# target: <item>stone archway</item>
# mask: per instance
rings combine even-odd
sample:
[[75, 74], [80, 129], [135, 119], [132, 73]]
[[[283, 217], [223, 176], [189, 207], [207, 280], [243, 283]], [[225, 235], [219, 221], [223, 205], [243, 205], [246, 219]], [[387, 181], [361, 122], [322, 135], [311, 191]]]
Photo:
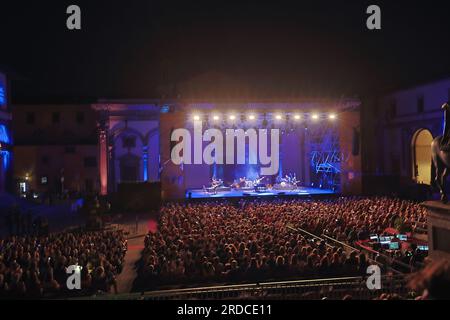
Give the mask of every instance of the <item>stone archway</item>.
[[413, 180], [420, 184], [430, 184], [431, 178], [431, 143], [433, 139], [431, 132], [427, 129], [421, 128], [414, 133], [412, 140], [412, 147], [413, 169], [412, 176]]

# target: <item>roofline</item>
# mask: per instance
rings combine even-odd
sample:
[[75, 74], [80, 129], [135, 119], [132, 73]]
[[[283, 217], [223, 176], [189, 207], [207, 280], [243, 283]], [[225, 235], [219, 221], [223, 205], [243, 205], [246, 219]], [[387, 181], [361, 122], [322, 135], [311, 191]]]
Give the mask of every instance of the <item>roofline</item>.
[[390, 90], [383, 96], [386, 97], [403, 92], [412, 90], [429, 85], [445, 81], [450, 81], [450, 76], [446, 76], [444, 77], [440, 77], [433, 80], [429, 80], [425, 82], [415, 84], [396, 89]]
[[352, 97], [328, 98], [311, 97], [291, 98], [220, 98], [175, 98], [147, 99], [99, 99], [96, 104], [173, 104], [205, 103], [219, 103], [223, 104], [232, 103], [326, 103], [349, 102], [360, 102], [359, 98]]

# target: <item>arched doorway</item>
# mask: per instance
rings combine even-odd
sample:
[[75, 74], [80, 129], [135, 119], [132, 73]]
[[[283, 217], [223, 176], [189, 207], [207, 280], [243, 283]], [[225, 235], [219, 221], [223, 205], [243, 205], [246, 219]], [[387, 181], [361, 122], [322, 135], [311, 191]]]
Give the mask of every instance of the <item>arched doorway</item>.
[[140, 162], [140, 158], [133, 154], [129, 153], [119, 158], [120, 164], [120, 181], [123, 182], [136, 182], [141, 181], [140, 178], [139, 174]]
[[417, 183], [424, 184], [430, 184], [431, 178], [431, 145], [433, 137], [430, 131], [426, 129], [419, 129], [413, 136], [412, 142], [413, 170], [413, 178]]

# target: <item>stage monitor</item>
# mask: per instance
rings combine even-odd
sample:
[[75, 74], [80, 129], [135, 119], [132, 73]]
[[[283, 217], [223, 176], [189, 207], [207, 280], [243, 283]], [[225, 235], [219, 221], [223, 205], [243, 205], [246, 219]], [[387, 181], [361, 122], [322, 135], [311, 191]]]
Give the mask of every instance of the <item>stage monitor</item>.
[[399, 242], [390, 242], [389, 245], [389, 249], [392, 250], [399, 250], [400, 246], [399, 247]]
[[381, 236], [380, 238], [380, 242], [383, 243], [387, 243], [391, 242], [391, 240], [395, 237], [391, 236]]

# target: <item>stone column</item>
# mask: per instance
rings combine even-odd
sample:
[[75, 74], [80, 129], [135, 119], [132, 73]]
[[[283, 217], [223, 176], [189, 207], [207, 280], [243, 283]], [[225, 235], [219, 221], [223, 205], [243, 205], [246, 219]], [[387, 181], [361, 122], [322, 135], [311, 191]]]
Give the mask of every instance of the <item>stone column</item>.
[[110, 139], [108, 146], [108, 173], [107, 177], [108, 177], [107, 185], [108, 193], [112, 192], [116, 192], [116, 168], [115, 161], [116, 163], [115, 154], [115, 148], [113, 139], [110, 136], [109, 141]]
[[104, 124], [99, 126], [99, 165], [100, 187], [100, 195], [107, 195], [108, 191], [108, 154], [107, 129]]

